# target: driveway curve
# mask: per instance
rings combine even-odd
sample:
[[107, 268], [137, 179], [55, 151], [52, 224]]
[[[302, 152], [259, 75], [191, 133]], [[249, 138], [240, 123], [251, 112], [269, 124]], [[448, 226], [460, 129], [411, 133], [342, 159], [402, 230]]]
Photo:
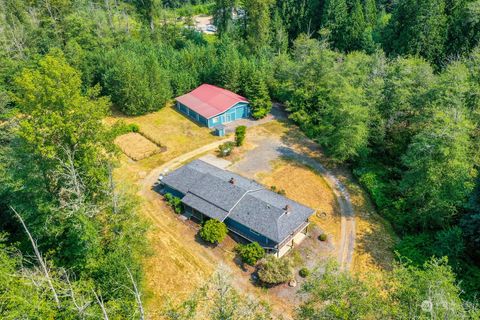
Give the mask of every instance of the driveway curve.
[[[339, 247], [337, 259], [341, 270], [349, 270], [352, 264], [355, 242], [355, 219], [354, 210], [350, 199], [350, 195], [344, 184], [333, 174], [320, 163], [307, 155], [296, 151], [288, 146], [280, 140], [272, 139], [265, 139], [265, 141], [257, 141], [258, 146], [248, 152], [244, 159], [232, 165], [230, 169], [244, 173], [252, 178], [256, 170], [265, 171], [269, 168], [270, 162], [280, 157], [290, 158], [315, 170], [323, 176], [333, 191], [338, 202], [341, 216], [341, 229], [339, 243]], [[166, 170], [170, 171], [180, 166], [184, 163], [204, 153], [214, 150], [221, 144], [232, 139], [226, 138], [209, 144], [189, 152], [171, 160], [152, 170], [141, 182], [141, 188], [140, 193], [144, 195], [153, 188], [160, 174]], [[254, 159], [252, 163], [245, 159]], [[249, 167], [255, 165], [255, 170]], [[250, 158], [248, 153], [252, 153]]]

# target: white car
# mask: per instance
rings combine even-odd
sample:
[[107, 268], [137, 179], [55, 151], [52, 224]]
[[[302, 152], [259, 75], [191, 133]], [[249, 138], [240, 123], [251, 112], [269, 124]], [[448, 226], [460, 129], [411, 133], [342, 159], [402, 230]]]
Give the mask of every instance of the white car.
[[206, 31], [213, 32], [217, 32], [217, 30], [216, 26], [210, 24], [206, 26]]

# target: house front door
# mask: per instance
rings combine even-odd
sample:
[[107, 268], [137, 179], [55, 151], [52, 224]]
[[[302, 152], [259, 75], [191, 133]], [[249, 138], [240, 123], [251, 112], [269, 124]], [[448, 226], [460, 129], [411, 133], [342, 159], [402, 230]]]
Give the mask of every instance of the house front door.
[[226, 115], [225, 113], [225, 123], [228, 123], [232, 121], [231, 116], [231, 115], [227, 113]]

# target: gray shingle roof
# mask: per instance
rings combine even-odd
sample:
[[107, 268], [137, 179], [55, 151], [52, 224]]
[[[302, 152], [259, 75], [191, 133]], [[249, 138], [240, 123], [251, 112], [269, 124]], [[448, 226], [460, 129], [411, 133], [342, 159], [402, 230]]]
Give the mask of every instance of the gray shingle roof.
[[[189, 190], [189, 192], [214, 204], [218, 207], [226, 211], [231, 210], [236, 203], [240, 200], [245, 193], [246, 190], [212, 175], [210, 174], [204, 174]], [[206, 212], [207, 216], [208, 212]]]
[[197, 181], [203, 177], [203, 173], [187, 165], [180, 168], [174, 171], [163, 177], [162, 182], [183, 193], [186, 194], [189, 190]]
[[[313, 214], [314, 210], [285, 197], [266, 189], [255, 181], [247, 179], [237, 174], [218, 168], [200, 160], [196, 160], [172, 172], [163, 178], [162, 182], [186, 195], [181, 201], [210, 217], [222, 221], [227, 217], [276, 242], [281, 242], [297, 229]], [[290, 212], [287, 214], [285, 209], [288, 204]], [[229, 182], [231, 178], [235, 180], [234, 184]]]
[[[280, 242], [287, 237], [315, 212], [314, 210], [288, 198], [266, 189], [261, 190], [248, 193], [249, 198], [245, 203], [253, 212], [258, 211], [262, 212], [252, 215], [242, 215], [246, 221], [242, 224], [249, 226], [253, 230], [266, 236], [275, 241]], [[259, 200], [264, 205], [260, 207], [255, 207]], [[288, 204], [290, 213], [286, 213], [285, 208]], [[250, 197], [257, 199], [258, 201], [251, 201]], [[267, 215], [270, 223], [264, 219]], [[249, 211], [244, 207], [244, 212]], [[271, 237], [266, 234], [271, 233]], [[268, 229], [268, 231], [261, 230]]]
[[203, 213], [212, 218], [222, 221], [227, 217], [229, 211], [222, 210], [222, 209], [191, 193], [187, 193], [182, 199], [182, 202], [187, 205]]

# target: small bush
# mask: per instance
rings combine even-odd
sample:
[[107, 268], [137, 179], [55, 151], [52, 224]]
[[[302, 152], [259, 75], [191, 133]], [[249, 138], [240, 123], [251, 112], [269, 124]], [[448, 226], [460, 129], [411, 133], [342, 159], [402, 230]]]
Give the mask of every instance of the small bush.
[[325, 241], [327, 240], [327, 236], [324, 232], [322, 235], [321, 233], [318, 237], [319, 240], [321, 241]]
[[236, 146], [242, 146], [244, 142], [246, 134], [246, 126], [237, 126], [235, 130], [235, 138]]
[[221, 157], [225, 157], [231, 154], [235, 146], [236, 145], [232, 142], [225, 142], [218, 147], [219, 155]]
[[287, 259], [279, 259], [272, 255], [268, 255], [261, 263], [259, 268], [258, 273], [260, 280], [264, 283], [273, 285], [283, 283], [291, 280], [293, 276], [293, 272], [290, 261]]
[[115, 123], [111, 128], [111, 133], [114, 138], [119, 136], [125, 134], [132, 132], [139, 132], [139, 126], [136, 124], [128, 124], [126, 123], [122, 120], [120, 120]]
[[140, 130], [139, 125], [132, 123], [128, 125], [130, 132], [138, 133]]
[[246, 245], [242, 245], [240, 244], [235, 247], [236, 251], [242, 259], [242, 261], [250, 265], [255, 265], [255, 264], [259, 259], [263, 258], [265, 254], [265, 250], [256, 242], [253, 242]]
[[303, 278], [305, 278], [309, 276], [310, 274], [310, 270], [308, 268], [304, 267], [299, 270], [299, 275]]
[[165, 197], [165, 199], [169, 205], [173, 209], [175, 213], [179, 214], [182, 212], [183, 208], [183, 206], [179, 197], [174, 196], [170, 193], [166, 193], [164, 197]]
[[213, 244], [222, 242], [225, 238], [228, 232], [226, 225], [218, 220], [214, 219], [210, 219], [204, 223], [200, 231], [200, 237], [204, 240]]
[[271, 191], [272, 191], [280, 195], [284, 196], [286, 195], [286, 191], [284, 189], [280, 189], [275, 186], [272, 186], [270, 187]]

